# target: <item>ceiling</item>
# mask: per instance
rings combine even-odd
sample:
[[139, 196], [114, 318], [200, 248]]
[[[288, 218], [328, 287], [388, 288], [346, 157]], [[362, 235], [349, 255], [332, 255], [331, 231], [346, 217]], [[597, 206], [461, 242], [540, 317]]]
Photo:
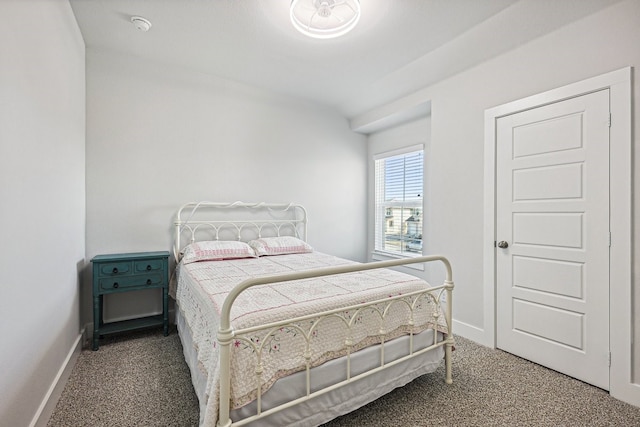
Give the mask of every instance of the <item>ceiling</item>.
[[[289, 0], [69, 0], [88, 49], [114, 51], [143, 58], [163, 64], [172, 64], [275, 92], [313, 101], [333, 108], [346, 117], [352, 118], [461, 71], [611, 4], [617, 0], [361, 0], [362, 15], [358, 26], [351, 32], [339, 38], [326, 40], [308, 38], [295, 30], [289, 20]], [[134, 15], [145, 17], [153, 24], [147, 33], [136, 30], [129, 20]]]

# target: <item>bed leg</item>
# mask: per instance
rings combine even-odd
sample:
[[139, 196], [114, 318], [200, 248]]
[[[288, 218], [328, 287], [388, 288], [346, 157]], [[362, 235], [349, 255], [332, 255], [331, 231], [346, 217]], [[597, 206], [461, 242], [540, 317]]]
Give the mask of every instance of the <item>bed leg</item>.
[[452, 384], [452, 352], [454, 344], [454, 341], [452, 329], [452, 310], [453, 306], [452, 301], [454, 284], [452, 280], [452, 276], [450, 264], [449, 265], [448, 261], [444, 263], [447, 268], [447, 276], [445, 282], [447, 308], [445, 315], [448, 330], [445, 347], [446, 380], [444, 381], [448, 384]]
[[230, 356], [233, 333], [230, 328], [222, 329], [221, 326], [217, 336], [220, 347], [220, 357], [219, 361], [220, 365], [220, 375], [219, 379], [220, 385], [220, 392], [219, 415], [216, 427], [228, 427], [232, 424], [229, 416], [230, 412]]
[[445, 346], [445, 359], [446, 377], [445, 382], [448, 384], [452, 384], [453, 380], [452, 379], [452, 358], [453, 338], [449, 337]]

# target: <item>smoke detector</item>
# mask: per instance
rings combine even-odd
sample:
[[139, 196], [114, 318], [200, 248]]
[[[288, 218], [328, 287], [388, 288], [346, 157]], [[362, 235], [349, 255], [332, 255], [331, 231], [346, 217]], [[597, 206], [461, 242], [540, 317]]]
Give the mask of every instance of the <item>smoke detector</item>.
[[131, 21], [137, 29], [141, 31], [146, 32], [150, 29], [152, 25], [150, 21], [142, 17], [136, 16], [131, 16]]

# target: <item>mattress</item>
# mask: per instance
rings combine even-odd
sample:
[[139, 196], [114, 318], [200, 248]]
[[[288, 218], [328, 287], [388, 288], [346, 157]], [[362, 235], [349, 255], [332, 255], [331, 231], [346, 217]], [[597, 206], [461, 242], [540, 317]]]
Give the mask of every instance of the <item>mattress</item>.
[[[254, 332], [246, 336], [236, 336], [232, 346], [232, 387], [231, 406], [240, 418], [243, 410], [251, 412], [251, 405], [257, 395], [255, 370], [258, 363], [257, 346], [263, 346], [264, 352], [259, 362], [261, 372], [261, 392], [267, 396], [270, 388], [280, 379], [304, 370], [306, 366], [301, 356], [306, 342], [300, 337], [307, 332], [312, 339], [310, 363], [315, 369], [347, 354], [412, 333], [423, 337], [415, 341], [427, 345], [433, 341], [433, 330], [445, 331], [444, 322], [426, 298], [417, 305], [412, 326], [407, 326], [407, 311], [401, 303], [393, 306], [382, 323], [375, 309], [356, 313], [359, 317], [352, 322], [359, 326], [347, 331], [339, 326], [344, 322], [334, 318], [312, 325], [313, 321], [282, 328], [271, 334]], [[223, 261], [201, 262], [178, 266], [177, 285], [173, 291], [179, 308], [181, 338], [188, 336], [190, 342], [183, 341], [185, 353], [190, 352], [192, 375], [201, 382], [195, 386], [201, 401], [201, 425], [214, 425], [217, 419], [219, 378], [216, 333], [218, 328], [220, 308], [228, 292], [239, 283], [251, 277], [348, 264], [353, 262], [317, 252], [310, 253]], [[412, 276], [390, 270], [372, 270], [364, 272], [259, 286], [245, 291], [236, 301], [231, 311], [232, 324], [237, 329], [377, 300], [403, 295], [410, 292], [427, 289], [427, 283]], [[348, 320], [351, 314], [346, 310], [341, 315]], [[345, 341], [350, 341], [352, 345], [347, 348]]]

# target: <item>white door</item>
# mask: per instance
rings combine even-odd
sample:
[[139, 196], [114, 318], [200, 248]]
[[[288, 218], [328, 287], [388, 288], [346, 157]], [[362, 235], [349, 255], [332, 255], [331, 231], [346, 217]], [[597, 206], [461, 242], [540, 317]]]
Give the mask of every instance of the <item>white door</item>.
[[609, 89], [596, 92], [499, 118], [497, 122], [496, 194], [497, 224], [496, 272], [497, 284], [497, 346], [506, 351], [605, 389], [609, 387]]

